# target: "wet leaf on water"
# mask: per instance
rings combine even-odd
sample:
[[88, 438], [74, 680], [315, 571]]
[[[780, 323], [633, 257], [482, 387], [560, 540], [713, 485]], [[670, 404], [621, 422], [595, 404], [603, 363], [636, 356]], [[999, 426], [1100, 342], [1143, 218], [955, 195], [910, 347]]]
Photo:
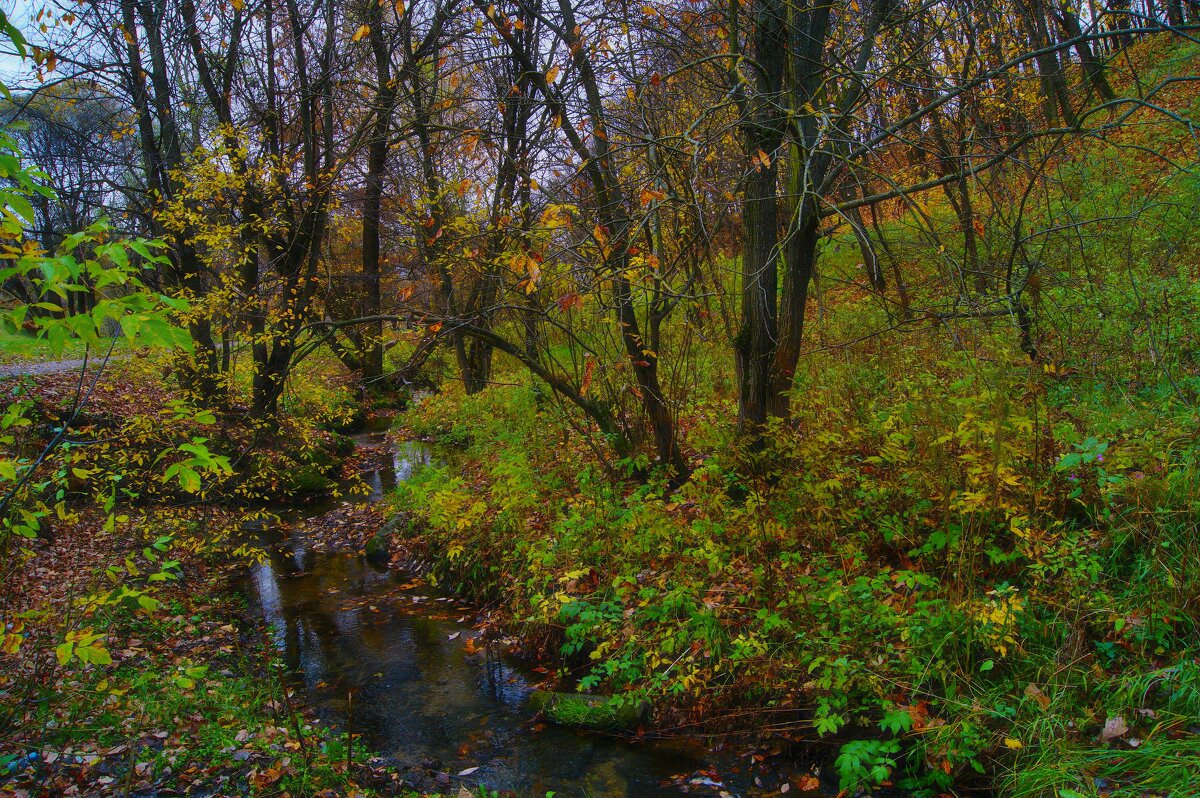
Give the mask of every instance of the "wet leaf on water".
[[797, 779], [795, 783], [796, 787], [802, 791], [813, 791], [819, 789], [820, 785], [819, 779], [815, 776], [810, 774], [805, 774]]

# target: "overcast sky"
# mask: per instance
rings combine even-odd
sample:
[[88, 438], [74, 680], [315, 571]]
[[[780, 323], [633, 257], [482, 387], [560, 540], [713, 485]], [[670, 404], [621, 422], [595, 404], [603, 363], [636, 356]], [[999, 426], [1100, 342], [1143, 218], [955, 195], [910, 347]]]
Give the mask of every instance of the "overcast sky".
[[[46, 6], [44, 0], [0, 0], [0, 8], [8, 17], [10, 22], [25, 34], [32, 43], [37, 43], [43, 38], [35, 26], [34, 19], [38, 11]], [[13, 47], [6, 39], [0, 42], [0, 80], [11, 87], [29, 83], [32, 79], [32, 63], [28, 60], [24, 62], [17, 56]]]

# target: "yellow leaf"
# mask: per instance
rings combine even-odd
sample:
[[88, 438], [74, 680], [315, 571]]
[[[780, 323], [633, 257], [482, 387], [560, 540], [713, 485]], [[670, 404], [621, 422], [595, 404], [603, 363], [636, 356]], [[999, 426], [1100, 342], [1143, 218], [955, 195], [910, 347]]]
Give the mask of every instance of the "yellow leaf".
[[236, 11], [240, 11], [244, 6], [244, 0], [231, 0], [231, 5]]
[[370, 34], [371, 29], [369, 25], [363, 24], [365, 25], [360, 26], [352, 38], [352, 42], [359, 42]]
[[559, 67], [556, 65], [551, 67], [545, 74], [545, 80], [547, 84], [553, 83], [557, 77], [560, 71]]

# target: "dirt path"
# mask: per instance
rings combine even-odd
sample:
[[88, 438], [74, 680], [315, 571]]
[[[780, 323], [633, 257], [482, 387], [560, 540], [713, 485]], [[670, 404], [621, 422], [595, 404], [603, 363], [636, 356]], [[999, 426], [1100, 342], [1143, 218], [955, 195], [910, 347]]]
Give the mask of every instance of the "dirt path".
[[4, 365], [0, 365], [0, 378], [19, 376], [34, 376], [64, 372], [80, 369], [86, 362], [93, 367], [99, 360], [94, 358], [89, 361], [78, 359], [43, 362], [16, 363]]

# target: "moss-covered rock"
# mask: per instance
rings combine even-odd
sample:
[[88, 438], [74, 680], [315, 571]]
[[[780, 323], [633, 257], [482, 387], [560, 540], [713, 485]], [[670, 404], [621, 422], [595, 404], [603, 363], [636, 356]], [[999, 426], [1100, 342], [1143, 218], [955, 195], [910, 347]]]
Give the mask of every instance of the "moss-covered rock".
[[376, 392], [371, 395], [370, 400], [371, 408], [375, 410], [403, 410], [407, 409], [412, 399], [412, 394], [410, 388], [404, 387], [396, 389]]
[[294, 468], [288, 469], [280, 474], [281, 490], [286, 493], [312, 493], [325, 492], [333, 489], [337, 483], [326, 475], [320, 466], [313, 464], [301, 464]]
[[361, 427], [367, 419], [367, 408], [359, 403], [344, 408], [331, 419], [321, 424], [324, 428], [335, 433], [344, 434], [353, 432]]
[[287, 453], [289, 457], [305, 466], [314, 466], [323, 476], [328, 476], [340, 466], [340, 458], [333, 452], [320, 447], [314, 447], [297, 452]]
[[390, 559], [390, 545], [388, 537], [380, 532], [367, 540], [364, 551], [365, 556], [368, 562], [374, 565], [381, 566], [386, 566]]
[[346, 435], [334, 432], [330, 433], [331, 438], [328, 449], [334, 454], [340, 457], [347, 457], [354, 453], [355, 445], [354, 440]]
[[530, 707], [557, 724], [579, 728], [613, 731], [631, 729], [646, 719], [649, 707], [646, 703], [622, 697], [596, 696], [536, 690], [529, 696]]

